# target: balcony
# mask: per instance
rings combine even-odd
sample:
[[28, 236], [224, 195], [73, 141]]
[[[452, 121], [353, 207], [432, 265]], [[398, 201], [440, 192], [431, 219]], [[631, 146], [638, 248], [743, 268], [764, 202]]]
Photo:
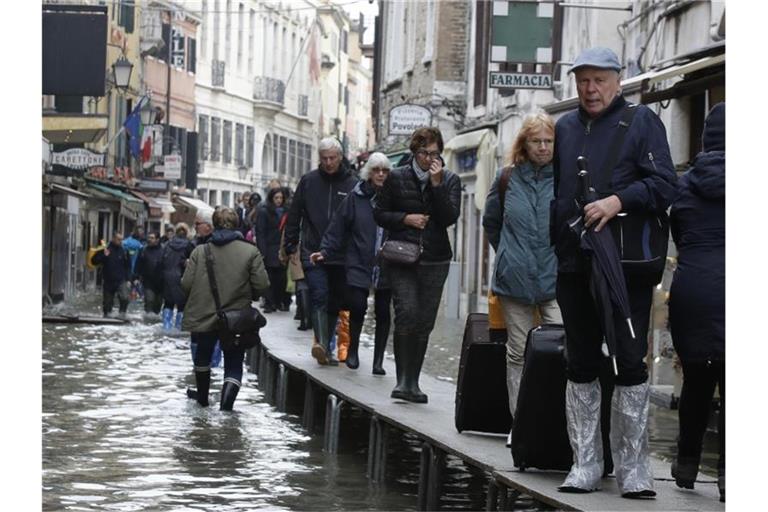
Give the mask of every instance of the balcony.
[[212, 62], [212, 86], [218, 88], [225, 88], [225, 67], [226, 61], [214, 60]]
[[308, 99], [309, 99], [307, 95], [298, 95], [298, 105], [297, 107], [298, 115], [302, 117], [308, 117]]
[[265, 106], [273, 106], [281, 109], [284, 107], [285, 85], [283, 81], [277, 79], [266, 77], [258, 76], [254, 78], [254, 88], [253, 97], [257, 104], [261, 103]]

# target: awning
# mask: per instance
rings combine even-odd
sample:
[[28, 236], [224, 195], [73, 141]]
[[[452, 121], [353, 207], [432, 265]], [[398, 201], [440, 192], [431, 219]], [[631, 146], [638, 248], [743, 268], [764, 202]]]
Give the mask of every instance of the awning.
[[143, 201], [146, 205], [148, 209], [149, 213], [149, 217], [155, 218], [162, 217], [163, 214], [162, 207], [156, 200], [156, 199], [141, 192], [136, 190], [130, 190], [131, 193]]
[[163, 213], [174, 213], [176, 210], [171, 201], [165, 198], [153, 198], [155, 202], [160, 205]]
[[458, 171], [458, 154], [469, 149], [477, 148], [477, 158], [474, 170], [476, 176], [474, 198], [476, 207], [480, 210], [484, 209], [486, 197], [495, 174], [497, 164], [496, 159], [497, 138], [495, 132], [489, 128], [485, 128], [458, 135], [449, 140], [444, 146], [443, 157], [449, 170]]
[[215, 209], [203, 201], [196, 198], [187, 197], [183, 196], [178, 196], [175, 198], [196, 210], [205, 210], [207, 209], [212, 211]]
[[[725, 63], [725, 54], [723, 53], [702, 58], [682, 64], [670, 66], [660, 69], [652, 70], [626, 79], [621, 82], [622, 91], [625, 96], [637, 92], [641, 92], [641, 102], [645, 104], [661, 101], [673, 96], [660, 97], [659, 91], [649, 92], [650, 87], [665, 80], [676, 77], [680, 77], [707, 68], [713, 68]], [[554, 114], [577, 108], [578, 104], [578, 97], [574, 96], [563, 100], [549, 104], [543, 107], [547, 113]]]
[[91, 182], [87, 182], [87, 186], [92, 188], [98, 191], [111, 195], [118, 199], [123, 200], [129, 203], [137, 204], [141, 204], [143, 206], [144, 202], [141, 200], [121, 190], [106, 186]]
[[55, 183], [50, 183], [51, 192], [57, 192], [69, 194], [83, 199], [88, 199], [92, 197], [92, 196], [86, 193]]

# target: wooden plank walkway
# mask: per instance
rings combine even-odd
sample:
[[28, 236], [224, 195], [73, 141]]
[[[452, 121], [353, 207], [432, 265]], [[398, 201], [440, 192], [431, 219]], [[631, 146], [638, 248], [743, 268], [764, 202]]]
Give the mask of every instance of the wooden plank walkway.
[[[429, 479], [437, 488], [430, 497], [428, 482], [423, 482], [424, 493], [420, 492], [420, 509], [430, 509], [439, 507], [439, 467], [443, 453], [451, 454], [491, 474], [490, 495], [506, 496], [506, 488], [532, 496], [536, 500], [562, 510], [611, 510], [634, 511], [675, 510], [724, 510], [724, 504], [719, 502], [716, 479], [701, 477], [694, 491], [683, 490], [676, 487], [670, 476], [669, 464], [654, 458], [653, 463], [657, 496], [656, 500], [630, 500], [619, 497], [614, 477], [603, 479], [603, 491], [587, 494], [559, 493], [556, 488], [563, 481], [564, 473], [529, 470], [521, 472], [514, 468], [511, 455], [502, 436], [457, 432], [454, 425], [455, 385], [423, 374], [420, 380], [421, 389], [429, 396], [429, 404], [415, 404], [390, 398], [390, 392], [395, 384], [395, 370], [393, 361], [385, 359], [386, 376], [371, 375], [372, 350], [360, 350], [360, 368], [354, 371], [342, 364], [338, 367], [320, 366], [310, 356], [311, 331], [298, 331], [290, 313], [275, 313], [268, 316], [268, 325], [261, 331], [262, 342], [260, 368], [267, 369], [263, 355], [273, 366], [268, 372], [272, 392], [279, 396], [278, 365], [282, 364], [287, 379], [291, 379], [291, 373], [300, 373], [315, 386], [322, 388], [347, 403], [368, 413], [379, 422], [396, 429], [413, 433], [425, 442], [425, 451], [422, 456], [422, 480]], [[497, 500], [492, 496], [488, 504], [488, 510], [496, 510]], [[502, 508], [511, 503], [501, 497]], [[329, 420], [326, 413], [326, 436], [328, 436]]]

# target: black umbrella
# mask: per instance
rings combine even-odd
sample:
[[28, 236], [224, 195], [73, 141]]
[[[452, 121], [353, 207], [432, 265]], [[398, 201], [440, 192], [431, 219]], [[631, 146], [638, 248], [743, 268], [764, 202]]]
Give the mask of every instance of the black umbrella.
[[[610, 230], [606, 229], [596, 232], [594, 226], [584, 227], [583, 215], [571, 222], [571, 227], [580, 235], [580, 246], [585, 253], [590, 256], [591, 264], [590, 291], [599, 308], [599, 312], [602, 320], [606, 343], [614, 368], [614, 374], [619, 375], [616, 360], [617, 337], [613, 320], [614, 311], [625, 319], [631, 336], [634, 340], [635, 336], [631, 320], [631, 310], [619, 253]], [[577, 162], [579, 169], [580, 191], [579, 206], [582, 211], [585, 205], [596, 200], [598, 196], [590, 185], [586, 157], [578, 157]]]

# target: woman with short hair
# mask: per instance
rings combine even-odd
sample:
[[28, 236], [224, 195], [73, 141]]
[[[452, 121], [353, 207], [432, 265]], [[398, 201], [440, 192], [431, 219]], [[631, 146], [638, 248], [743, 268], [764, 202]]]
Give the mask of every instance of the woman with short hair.
[[[212, 293], [206, 265], [205, 247], [209, 245], [214, 260], [213, 265], [220, 303], [222, 310], [237, 310], [245, 307], [269, 287], [269, 281], [260, 252], [254, 245], [244, 241], [242, 234], [238, 230], [238, 217], [233, 209], [225, 207], [217, 209], [213, 216], [214, 231], [209, 242], [196, 248], [191, 254], [181, 284], [188, 297], [186, 312], [183, 322], [184, 329], [190, 331], [197, 348], [194, 358], [194, 371], [197, 389], [188, 391], [188, 395], [204, 407], [208, 406], [208, 394], [210, 386], [210, 362], [217, 339], [219, 324], [215, 301]], [[224, 358], [224, 381], [221, 394], [220, 410], [231, 410], [241, 384], [245, 349], [222, 343]]]
[[557, 259], [549, 241], [549, 206], [553, 196], [553, 175], [554, 121], [545, 112], [527, 116], [513, 143], [509, 156], [509, 165], [498, 172], [487, 197], [483, 219], [484, 230], [496, 253], [491, 289], [500, 299], [507, 330], [507, 382], [510, 412], [514, 419], [522, 372], [523, 358], [528, 331], [533, 328], [537, 313], [544, 323], [562, 323], [562, 317], [554, 295], [557, 270]]
[[440, 155], [443, 150], [442, 133], [435, 127], [424, 127], [416, 130], [411, 137], [410, 148], [414, 158], [404, 166], [393, 169], [381, 190], [377, 193], [374, 204], [374, 218], [379, 225], [388, 231], [388, 240], [405, 242], [419, 246], [419, 256], [417, 262], [410, 264], [388, 264], [390, 283], [392, 288], [395, 313], [394, 343], [397, 383], [390, 397], [417, 403], [427, 403], [429, 397], [420, 390], [418, 382], [430, 335], [433, 330], [453, 252], [447, 230], [459, 219], [461, 200], [461, 180], [456, 174], [444, 168], [444, 163]]
[[[181, 330], [186, 300], [185, 295], [181, 287], [181, 278], [188, 258], [194, 247], [189, 238], [190, 229], [186, 223], [181, 222], [176, 225], [174, 237], [163, 247], [162, 262], [164, 303], [163, 316], [163, 329], [169, 332], [174, 325], [177, 330]], [[177, 310], [174, 323], [174, 307]]]

